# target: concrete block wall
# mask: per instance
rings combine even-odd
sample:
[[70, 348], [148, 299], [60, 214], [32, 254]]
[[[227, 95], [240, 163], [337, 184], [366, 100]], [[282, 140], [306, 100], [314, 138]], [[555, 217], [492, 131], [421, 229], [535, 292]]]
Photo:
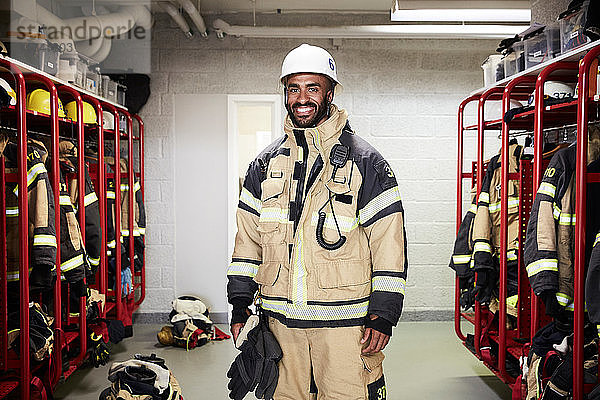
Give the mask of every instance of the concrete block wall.
[[[447, 266], [453, 245], [455, 226], [456, 116], [458, 104], [469, 92], [482, 86], [481, 62], [496, 48], [497, 40], [342, 40], [341, 45], [334, 47], [331, 40], [257, 39], [227, 37], [222, 41], [211, 35], [206, 41], [199, 38], [188, 40], [167, 16], [158, 16], [153, 31], [152, 54], [152, 96], [142, 112], [146, 128], [146, 194], [148, 211], [147, 264], [148, 283], [146, 300], [139, 311], [149, 313], [169, 311], [170, 300], [178, 293], [174, 285], [177, 268], [174, 257], [173, 162], [174, 125], [173, 120], [173, 98], [179, 93], [266, 94], [277, 93], [280, 64], [287, 51], [304, 42], [322, 46], [332, 53], [338, 65], [339, 77], [344, 86], [343, 92], [334, 102], [348, 110], [352, 127], [383, 153], [393, 168], [398, 179], [405, 206], [410, 266], [405, 307], [407, 318], [431, 319], [441, 315], [448, 317], [452, 308], [453, 274]], [[225, 274], [225, 264], [220, 271], [203, 271], [203, 279], [210, 279], [211, 274]]]

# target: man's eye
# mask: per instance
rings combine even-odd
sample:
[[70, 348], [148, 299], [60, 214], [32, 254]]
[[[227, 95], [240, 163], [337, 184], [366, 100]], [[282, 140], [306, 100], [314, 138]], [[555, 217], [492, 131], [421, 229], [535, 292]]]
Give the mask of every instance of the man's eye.
[[291, 88], [287, 91], [289, 91], [289, 93], [297, 93], [299, 90], [296, 88]]
[[318, 88], [312, 87], [308, 89], [309, 92], [313, 92], [314, 93], [318, 92]]

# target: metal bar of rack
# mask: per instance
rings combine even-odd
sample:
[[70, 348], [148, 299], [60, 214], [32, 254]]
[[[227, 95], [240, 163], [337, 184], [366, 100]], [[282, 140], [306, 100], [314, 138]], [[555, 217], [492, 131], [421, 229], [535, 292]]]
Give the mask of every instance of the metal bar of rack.
[[[144, 124], [141, 118], [137, 115], [133, 115], [133, 118], [137, 121], [138, 125], [138, 145], [140, 177], [140, 182], [141, 198], [143, 203], [145, 204], [145, 198], [144, 153]], [[145, 297], [145, 257], [143, 257], [142, 262], [140, 274], [140, 298], [136, 302], [136, 308], [144, 301]], [[141, 237], [143, 243], [145, 248], [145, 231], [143, 231]]]
[[[510, 131], [509, 122], [503, 117], [502, 124], [502, 141], [501, 164], [501, 191], [500, 202], [501, 224], [499, 257], [500, 261], [499, 292], [498, 296], [499, 306], [498, 368], [500, 377], [506, 382], [512, 379], [508, 374], [506, 368], [507, 336], [507, 282], [508, 220], [508, 208], [509, 160], [509, 139]], [[510, 110], [510, 101], [517, 88], [521, 86], [532, 87], [535, 80], [533, 76], [521, 76], [509, 82], [504, 89], [502, 101], [502, 117]]]
[[[40, 83], [44, 85], [50, 94], [50, 130], [52, 162], [52, 173], [50, 177], [53, 190], [55, 217], [55, 233], [57, 246], [56, 253], [56, 266], [60, 266], [60, 237], [61, 233], [59, 228], [60, 226], [60, 192], [55, 189], [59, 187], [59, 155], [58, 139], [59, 135], [58, 106], [58, 92], [54, 83], [45, 76], [33, 73], [25, 75], [27, 83]], [[62, 340], [62, 329], [61, 288], [57, 283], [54, 287], [54, 311], [55, 323], [54, 327], [55, 341], [60, 344]], [[62, 359], [62, 347], [58, 346], [52, 354], [54, 360], [52, 369], [49, 381], [53, 384], [57, 384], [61, 373]], [[60, 268], [56, 268], [57, 279], [60, 280], [61, 276]]]
[[[99, 293], [106, 296], [107, 292], [107, 271], [106, 248], [106, 201], [102, 201], [106, 198], [106, 184], [104, 162], [104, 137], [103, 114], [103, 110], [101, 102], [92, 96], [87, 95], [83, 95], [83, 100], [93, 105], [95, 109], [97, 118], [97, 133], [98, 155], [97, 184], [95, 188], [99, 202], [99, 208], [101, 235], [100, 261], [98, 271], [99, 283], [97, 281]], [[104, 318], [106, 314], [106, 306], [101, 310], [101, 314]], [[82, 160], [84, 157], [84, 153], [80, 153]]]
[[[465, 107], [470, 103], [479, 100], [479, 95], [467, 97], [460, 105], [458, 113], [458, 144], [457, 149], [458, 153], [457, 158], [457, 197], [456, 220], [457, 220], [456, 229], [457, 233], [460, 228], [462, 217], [462, 206], [463, 200], [462, 196], [463, 190], [463, 179], [472, 178], [472, 174], [465, 174], [463, 170], [464, 166], [464, 113]], [[460, 294], [459, 279], [457, 276], [455, 284], [455, 302], [454, 323], [455, 331], [460, 340], [463, 341], [467, 338], [462, 332], [461, 327], [461, 318], [463, 315], [460, 310]]]
[[591, 77], [590, 67], [592, 63], [600, 54], [600, 46], [596, 46], [585, 55], [580, 65], [578, 82], [579, 88], [577, 124], [576, 198], [576, 206], [574, 268], [574, 327], [573, 350], [573, 392], [574, 400], [582, 400], [584, 391], [583, 384], [583, 365], [584, 359], [583, 355], [584, 299], [586, 229], [587, 173], [587, 159], [589, 102], [590, 98], [589, 89], [589, 81]]
[[[85, 177], [83, 159], [84, 149], [83, 144], [85, 140], [83, 108], [83, 102], [81, 94], [76, 90], [70, 86], [60, 85], [59, 92], [65, 93], [71, 96], [76, 103], [77, 121], [77, 132], [78, 174], [78, 203], [79, 225], [82, 232], [85, 228]], [[71, 365], [70, 372], [72, 373], [85, 358], [87, 350], [87, 344], [86, 313], [86, 302], [85, 297], [79, 298], [79, 308], [76, 320], [79, 326], [79, 354]], [[69, 310], [66, 316], [68, 322], [71, 322], [71, 317], [70, 302], [67, 302]], [[85, 234], [81, 234], [81, 239], [85, 249]]]
[[[489, 100], [500, 98], [503, 88], [501, 87], [492, 87], [481, 94], [478, 101], [477, 126], [478, 126], [477, 147], [477, 160], [476, 183], [476, 194], [477, 202], [479, 202], [479, 197], [481, 192], [484, 174], [484, 162], [483, 158], [484, 148], [486, 123], [485, 118], [485, 103]], [[482, 330], [482, 313], [486, 313], [479, 301], [475, 301], [475, 318], [474, 341], [474, 345], [476, 354], [480, 360], [482, 356], [480, 342]]]
[[[18, 199], [19, 221], [19, 252], [20, 264], [19, 268], [20, 310], [20, 343], [19, 384], [21, 391], [21, 399], [29, 400], [31, 373], [30, 367], [29, 330], [29, 314], [28, 249], [28, 202], [27, 195], [20, 195]], [[16, 106], [18, 135], [17, 142], [18, 185], [23, 193], [27, 194], [27, 138], [25, 100], [26, 87], [24, 76], [20, 69], [4, 59], [0, 59], [0, 66], [11, 72], [15, 79], [17, 102]], [[2, 214], [6, 215], [5, 209]]]

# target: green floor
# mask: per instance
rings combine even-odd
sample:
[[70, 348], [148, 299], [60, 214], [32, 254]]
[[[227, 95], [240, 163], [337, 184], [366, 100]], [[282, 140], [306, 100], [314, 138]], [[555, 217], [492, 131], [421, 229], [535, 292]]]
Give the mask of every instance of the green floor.
[[[471, 399], [475, 400], [511, 399], [510, 389], [498, 379], [479, 361], [465, 349], [454, 334], [452, 322], [413, 322], [400, 324], [385, 352], [384, 370], [388, 389], [388, 400], [412, 399], [429, 400]], [[135, 325], [135, 337], [113, 346], [112, 361], [125, 360], [135, 353], [156, 353], [165, 359], [180, 383], [186, 400], [209, 399], [228, 400], [226, 371], [237, 352], [230, 341], [212, 343], [188, 352], [182, 349], [170, 347], [166, 348], [156, 344], [156, 333], [160, 326], [154, 325]], [[96, 369], [87, 369], [78, 371], [58, 388], [54, 398], [69, 400], [97, 400], [100, 392], [108, 386], [107, 374], [108, 366]]]

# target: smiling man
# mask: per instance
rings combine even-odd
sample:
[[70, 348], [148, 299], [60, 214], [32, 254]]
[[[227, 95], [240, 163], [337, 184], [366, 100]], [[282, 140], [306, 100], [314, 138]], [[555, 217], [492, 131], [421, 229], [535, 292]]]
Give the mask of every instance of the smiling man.
[[250, 314], [249, 307], [257, 291], [259, 308], [282, 349], [283, 357], [279, 363], [279, 379], [273, 399], [381, 400], [387, 397], [382, 365], [384, 350], [401, 315], [407, 274], [406, 240], [403, 209], [395, 176], [389, 165], [377, 151], [351, 130], [346, 111], [333, 104], [334, 94], [341, 89], [334, 58], [322, 48], [304, 44], [289, 52], [283, 62], [280, 79], [285, 93], [285, 105], [288, 112], [282, 137], [265, 149], [250, 165], [244, 181], [237, 213], [238, 231], [231, 263], [228, 269], [228, 300], [233, 306], [231, 330], [235, 340]]

